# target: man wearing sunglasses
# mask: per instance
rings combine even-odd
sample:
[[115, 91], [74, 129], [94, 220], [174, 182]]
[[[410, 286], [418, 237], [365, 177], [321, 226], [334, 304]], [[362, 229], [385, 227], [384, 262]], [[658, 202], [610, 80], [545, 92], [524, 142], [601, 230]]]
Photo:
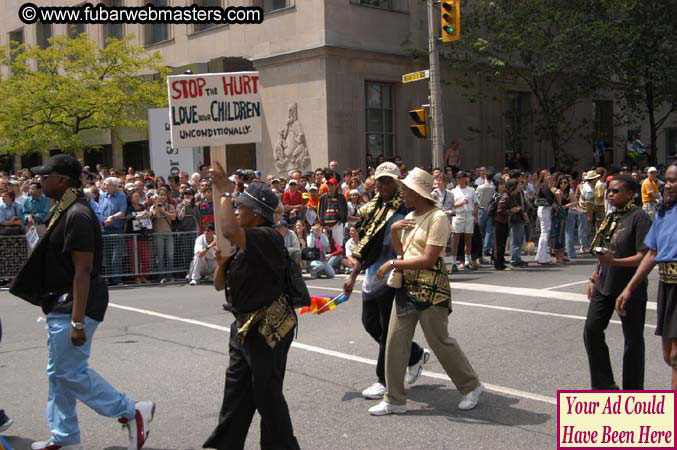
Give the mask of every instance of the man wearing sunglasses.
[[46, 412], [51, 436], [45, 441], [32, 443], [31, 450], [82, 450], [80, 432], [76, 410], [76, 401], [80, 400], [101, 415], [118, 419], [129, 431], [129, 449], [141, 449], [148, 434], [148, 428], [156, 406], [150, 401], [136, 402], [114, 388], [88, 365], [93, 335], [99, 324], [103, 321], [108, 303], [108, 286], [100, 275], [102, 267], [102, 234], [98, 219], [80, 189], [81, 163], [70, 155], [60, 154], [50, 158], [45, 165], [30, 169], [35, 175], [42, 175], [44, 194], [58, 203], [47, 218], [47, 232], [39, 242], [16, 278], [9, 292], [41, 308], [47, 318], [48, 352], [47, 372], [49, 389]]
[[[647, 214], [634, 204], [634, 194], [637, 182], [629, 175], [618, 175], [610, 183], [607, 193], [612, 212], [606, 215], [591, 244], [593, 254], [598, 256], [598, 263], [588, 285], [588, 297], [590, 302], [584, 329], [584, 342], [588, 357], [591, 375], [591, 385], [593, 390], [615, 390], [619, 388], [614, 380], [609, 353], [604, 334], [614, 310], [616, 299], [635, 274], [636, 270], [647, 251], [644, 240], [651, 226], [651, 222]], [[645, 360], [644, 329], [647, 300], [647, 283], [645, 280], [634, 292], [626, 307], [626, 315], [621, 317], [623, 333], [625, 342], [623, 360], [622, 386], [623, 390], [642, 390], [644, 386], [644, 364]]]

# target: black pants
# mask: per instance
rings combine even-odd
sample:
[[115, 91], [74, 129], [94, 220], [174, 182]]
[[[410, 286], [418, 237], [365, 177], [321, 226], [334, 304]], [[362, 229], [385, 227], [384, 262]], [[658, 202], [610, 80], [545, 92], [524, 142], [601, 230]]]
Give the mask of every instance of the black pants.
[[506, 268], [505, 259], [505, 253], [506, 241], [509, 231], [509, 224], [494, 221], [494, 234], [495, 234], [493, 255], [494, 263], [494, 267], [499, 270], [502, 270]]
[[[369, 334], [379, 345], [379, 350], [376, 370], [376, 374], [380, 383], [386, 386], [385, 375], [385, 363], [386, 343], [390, 317], [394, 301], [395, 293], [394, 289], [388, 288], [379, 296], [362, 302], [362, 322], [365, 329]], [[417, 343], [412, 341], [408, 366], [410, 366], [418, 362], [423, 354], [423, 350]]]
[[229, 348], [230, 363], [226, 373], [224, 396], [219, 418], [219, 424], [203, 446], [205, 448], [236, 450], [244, 448], [246, 438], [255, 410], [261, 415], [261, 450], [276, 450], [301, 449], [294, 435], [288, 407], [283, 394], [283, 382], [285, 373], [287, 356], [295, 332], [290, 331], [287, 336], [272, 349], [268, 345], [256, 328], [250, 330], [243, 344], [237, 336], [237, 325], [235, 321], [231, 326]]
[[[615, 298], [604, 296], [595, 288], [589, 306], [584, 331], [584, 342], [588, 357], [591, 375], [591, 387], [595, 390], [604, 390], [616, 388], [609, 355], [609, 351], [605, 341], [605, 332], [615, 307]], [[645, 351], [644, 334], [644, 329], [647, 299], [647, 295], [645, 291], [634, 296], [626, 306], [626, 316], [621, 318], [624, 337], [624, 344], [622, 385], [624, 390], [643, 390], [644, 384]]]

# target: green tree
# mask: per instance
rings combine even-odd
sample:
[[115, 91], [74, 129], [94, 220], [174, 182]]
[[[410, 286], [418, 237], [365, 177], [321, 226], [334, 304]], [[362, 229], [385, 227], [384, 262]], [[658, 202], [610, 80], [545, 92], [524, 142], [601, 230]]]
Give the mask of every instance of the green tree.
[[655, 162], [656, 158], [658, 134], [673, 112], [677, 112], [677, 22], [677, 2], [661, 0], [610, 0], [610, 6], [614, 15], [613, 45], [615, 58], [612, 70], [617, 87], [618, 98], [625, 116], [626, 123], [631, 124], [648, 118], [650, 129], [650, 141], [651, 159]]
[[609, 51], [603, 47], [609, 24], [605, 19], [607, 12], [602, 0], [468, 0], [463, 3], [462, 40], [446, 49], [459, 68], [466, 72], [476, 72], [488, 74], [495, 78], [504, 78], [518, 81], [527, 86], [536, 101], [533, 116], [534, 130], [538, 139], [549, 143], [554, 153], [555, 166], [570, 166], [572, 158], [565, 152], [566, 144], [590, 126], [588, 121], [575, 119], [573, 112], [576, 106], [583, 102], [589, 102], [590, 97], [605, 85], [605, 74], [602, 68], [609, 57]]
[[86, 149], [88, 145], [83, 140], [83, 131], [121, 127], [143, 128], [147, 126], [145, 108], [167, 106], [166, 76], [168, 71], [161, 63], [160, 54], [147, 54], [143, 48], [132, 44], [132, 34], [121, 41], [112, 39], [103, 47], [98, 47], [85, 33], [75, 38], [62, 35], [50, 39], [48, 48], [24, 45], [0, 56], [0, 63], [9, 68], [8, 74], [0, 82], [0, 146], [3, 152], [18, 153], [44, 152], [54, 147], [70, 153]]

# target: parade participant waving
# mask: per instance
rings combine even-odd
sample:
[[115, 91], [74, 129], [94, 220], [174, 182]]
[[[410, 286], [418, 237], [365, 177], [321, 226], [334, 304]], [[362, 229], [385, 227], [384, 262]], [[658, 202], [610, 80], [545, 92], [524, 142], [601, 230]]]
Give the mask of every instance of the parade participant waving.
[[[404, 218], [408, 210], [404, 204], [396, 181], [400, 175], [400, 170], [394, 163], [385, 162], [377, 167], [375, 174], [377, 194], [375, 198], [361, 208], [357, 213], [360, 220], [358, 224], [359, 242], [352, 254], [358, 263], [353, 269], [350, 276], [344, 285], [344, 292], [347, 296], [352, 292], [357, 276], [363, 268], [366, 269], [362, 290], [363, 301], [362, 306], [362, 321], [364, 328], [379, 345], [379, 350], [376, 371], [378, 381], [363, 391], [362, 395], [369, 399], [381, 399], [386, 391], [385, 362], [386, 344], [390, 315], [394, 300], [395, 290], [387, 285], [385, 279], [377, 279], [377, 272], [383, 263], [396, 257], [391, 245], [391, 225]], [[430, 354], [412, 341], [409, 356], [409, 366], [407, 382], [411, 384], [420, 376], [423, 366]]]
[[633, 304], [636, 290], [646, 285], [646, 278], [655, 265], [659, 264], [659, 283], [657, 305], [657, 325], [655, 334], [662, 337], [663, 360], [672, 368], [672, 377], [671, 390], [677, 390], [677, 244], [675, 240], [677, 233], [677, 165], [671, 165], [666, 172], [664, 192], [664, 203], [657, 210], [654, 222], [644, 242], [649, 249], [633, 277], [616, 301], [616, 309], [621, 317], [626, 317], [635, 308]]
[[[644, 241], [651, 225], [648, 215], [635, 205], [633, 201], [636, 183], [630, 175], [618, 175], [611, 181], [608, 191], [608, 200], [615, 210], [608, 214], [598, 230], [592, 243], [592, 252], [600, 258], [588, 287], [588, 297], [590, 301], [584, 331], [584, 342], [588, 357], [591, 375], [591, 385], [593, 390], [619, 389], [615, 382], [604, 334], [614, 309], [616, 298], [632, 278], [647, 250]], [[647, 296], [647, 282], [642, 282], [633, 294], [626, 316], [621, 316], [623, 332], [625, 338], [622, 385], [624, 390], [642, 390], [644, 385], [644, 330]]]
[[448, 335], [448, 317], [451, 311], [451, 298], [448, 274], [442, 256], [451, 231], [446, 215], [436, 206], [436, 202], [430, 193], [433, 188], [433, 176], [419, 168], [414, 168], [402, 182], [405, 205], [415, 208], [404, 219], [395, 223], [391, 228], [393, 247], [401, 259], [393, 259], [384, 263], [378, 270], [377, 278], [382, 279], [393, 270], [403, 272], [402, 288], [397, 291], [396, 300], [391, 312], [386, 351], [386, 373], [387, 389], [383, 401], [368, 410], [371, 415], [383, 415], [406, 412], [406, 394], [402, 380], [409, 355], [409, 350], [417, 323], [419, 323], [430, 346], [448, 375], [463, 397], [458, 407], [464, 410], [473, 409], [477, 404], [483, 387], [463, 351], [455, 339]]
[[[219, 218], [221, 234], [237, 246], [238, 251], [217, 269], [217, 273], [223, 273], [225, 278], [226, 307], [236, 316], [230, 330], [229, 351], [229, 366], [226, 372], [224, 396], [219, 416], [219, 423], [202, 448], [227, 449], [243, 449], [255, 410], [261, 415], [261, 448], [300, 449], [294, 434], [288, 407], [283, 392], [287, 355], [292, 342], [297, 318], [285, 291], [286, 287], [285, 269], [288, 261], [283, 239], [273, 227], [275, 211], [279, 202], [278, 198], [264, 183], [254, 182], [233, 202], [231, 193], [236, 188], [217, 161], [211, 170], [213, 182], [222, 194]], [[221, 282], [215, 273], [215, 286]], [[236, 204], [238, 215], [234, 212], [233, 203]]]

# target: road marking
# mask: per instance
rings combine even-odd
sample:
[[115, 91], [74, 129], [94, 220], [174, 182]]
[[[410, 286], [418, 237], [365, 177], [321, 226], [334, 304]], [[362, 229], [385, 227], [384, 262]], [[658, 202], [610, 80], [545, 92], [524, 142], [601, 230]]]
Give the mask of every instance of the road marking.
[[588, 283], [589, 283], [589, 280], [586, 280], [582, 281], [571, 283], [560, 285], [552, 287], [546, 288], [543, 290], [555, 290], [561, 288], [568, 287], [581, 284]]
[[[113, 303], [109, 303], [110, 307], [127, 311], [133, 312], [204, 327], [229, 333], [229, 328], [223, 326], [210, 323], [157, 312]], [[292, 347], [307, 351], [374, 366], [377, 364], [377, 361], [370, 359], [297, 342], [292, 342]], [[503, 394], [541, 402], [556, 405], [558, 401], [553, 397], [549, 397], [514, 389], [482, 382], [488, 390]], [[451, 381], [447, 375], [439, 373], [427, 371], [423, 371], [423, 376], [440, 380]]]
[[[581, 316], [549, 312], [530, 310], [508, 307], [482, 304], [480, 303], [456, 301], [452, 301], [452, 305], [457, 305], [468, 306], [499, 310], [503, 311], [525, 313], [529, 314], [554, 317], [578, 320], [586, 320], [586, 316]], [[342, 289], [316, 286], [307, 286], [310, 288], [340, 292], [342, 292]], [[621, 325], [623, 322], [616, 320], [610, 320], [610, 323]], [[657, 327], [651, 324], [645, 324], [645, 328], [654, 329]], [[354, 290], [353, 293], [362, 293], [358, 290]]]
[[[548, 289], [555, 289], [553, 288], [543, 289], [503, 286], [487, 284], [456, 282], [451, 281], [450, 285], [452, 290], [513, 295], [527, 297], [566, 301], [580, 303], [589, 303], [587, 295], [569, 292], [552, 291]], [[647, 309], [656, 311], [657, 307], [656, 302], [647, 302]], [[311, 286], [320, 289], [326, 289], [318, 286]], [[564, 286], [555, 286], [559, 288]]]

